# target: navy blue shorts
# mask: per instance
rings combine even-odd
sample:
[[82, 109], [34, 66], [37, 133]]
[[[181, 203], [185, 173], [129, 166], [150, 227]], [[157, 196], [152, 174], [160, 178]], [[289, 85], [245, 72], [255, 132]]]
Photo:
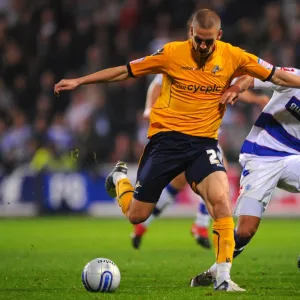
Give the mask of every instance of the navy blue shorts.
[[185, 171], [186, 178], [191, 187], [194, 187], [210, 174], [216, 171], [226, 171], [222, 163], [222, 159], [217, 140], [210, 138], [195, 137], [178, 132], [170, 131], [172, 132], [161, 132], [153, 136], [147, 144], [141, 157], [137, 174], [137, 178], [135, 187], [134, 198], [143, 202], [154, 203], [158, 201], [162, 191], [170, 181], [172, 181], [176, 176]]

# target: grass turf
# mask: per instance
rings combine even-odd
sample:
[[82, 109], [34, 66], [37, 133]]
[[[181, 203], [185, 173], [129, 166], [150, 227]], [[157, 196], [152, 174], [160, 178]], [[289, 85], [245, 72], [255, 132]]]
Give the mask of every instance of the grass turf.
[[[232, 277], [238, 284], [247, 289], [246, 293], [233, 294], [229, 293], [213, 292], [212, 287], [200, 288], [189, 288], [189, 279], [199, 272], [208, 268], [215, 258], [213, 252], [199, 247], [189, 233], [191, 220], [183, 219], [161, 219], [154, 222], [144, 239], [140, 250], [136, 251], [131, 248], [129, 236], [131, 225], [124, 219], [97, 219], [67, 217], [63, 218], [46, 218], [11, 220], [0, 220], [1, 231], [0, 238], [0, 300], [31, 299], [55, 300], [100, 299], [131, 299], [167, 299], [200, 299], [205, 296], [209, 299], [300, 299], [300, 271], [297, 267], [297, 258], [300, 253], [300, 220], [263, 220], [259, 231], [246, 251], [235, 261], [232, 271]], [[117, 291], [111, 294], [89, 293], [83, 287], [81, 281], [81, 271], [86, 263], [95, 257], [105, 257], [113, 260], [121, 270], [121, 284]]]

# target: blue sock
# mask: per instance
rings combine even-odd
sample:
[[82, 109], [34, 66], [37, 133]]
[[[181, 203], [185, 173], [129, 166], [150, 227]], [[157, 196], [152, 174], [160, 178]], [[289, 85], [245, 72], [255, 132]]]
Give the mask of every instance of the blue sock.
[[157, 208], [158, 207], [155, 207], [152, 212], [152, 214], [156, 217], [157, 217], [161, 214], [162, 210]]
[[179, 192], [180, 191], [175, 188], [170, 184], [169, 183], [166, 187], [167, 191], [173, 196], [176, 196]]
[[251, 237], [246, 238], [242, 238], [237, 235], [236, 230], [234, 231], [235, 247], [233, 255], [234, 258], [238, 256], [244, 249], [246, 245], [250, 242], [251, 238]]
[[199, 205], [198, 210], [198, 212], [204, 215], [208, 215], [209, 213], [208, 212], [205, 204], [201, 202]]

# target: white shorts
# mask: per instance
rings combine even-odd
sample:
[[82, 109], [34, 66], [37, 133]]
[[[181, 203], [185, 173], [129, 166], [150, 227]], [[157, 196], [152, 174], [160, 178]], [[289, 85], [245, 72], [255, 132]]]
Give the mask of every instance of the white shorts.
[[263, 213], [266, 209], [272, 197], [274, 191], [276, 187], [292, 193], [300, 193], [300, 155], [294, 155], [283, 157], [269, 158], [257, 157], [245, 155], [241, 155], [240, 159], [243, 169], [240, 180], [240, 194], [235, 209], [235, 216], [246, 215], [255, 216], [261, 218]]

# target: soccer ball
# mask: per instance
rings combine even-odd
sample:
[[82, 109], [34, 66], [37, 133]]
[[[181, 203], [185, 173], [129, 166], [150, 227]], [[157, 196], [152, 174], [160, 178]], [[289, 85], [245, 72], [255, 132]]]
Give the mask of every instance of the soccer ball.
[[109, 259], [105, 258], [96, 258], [89, 262], [84, 268], [82, 272], [82, 281], [84, 286], [87, 291], [92, 292], [111, 292], [115, 291], [118, 287], [120, 283], [121, 275], [119, 269], [115, 263]]

